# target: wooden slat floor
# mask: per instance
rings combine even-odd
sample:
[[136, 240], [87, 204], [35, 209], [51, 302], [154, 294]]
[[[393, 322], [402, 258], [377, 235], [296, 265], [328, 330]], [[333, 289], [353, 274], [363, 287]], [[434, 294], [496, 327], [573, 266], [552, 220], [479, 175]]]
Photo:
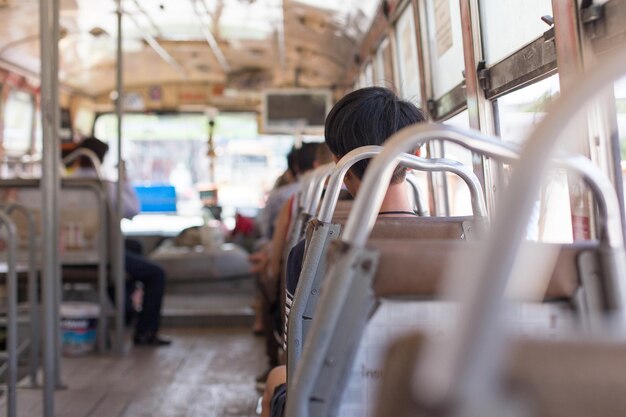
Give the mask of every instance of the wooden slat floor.
[[[265, 363], [261, 341], [253, 337], [248, 329], [166, 329], [165, 333], [174, 340], [173, 346], [160, 348], [135, 348], [125, 357], [102, 356], [94, 355], [88, 357], [63, 359], [63, 381], [69, 389], [56, 392], [56, 417], [226, 417], [253, 416], [258, 395], [254, 387], [254, 377], [262, 371]], [[41, 417], [41, 390], [20, 389], [18, 393], [18, 417]]]

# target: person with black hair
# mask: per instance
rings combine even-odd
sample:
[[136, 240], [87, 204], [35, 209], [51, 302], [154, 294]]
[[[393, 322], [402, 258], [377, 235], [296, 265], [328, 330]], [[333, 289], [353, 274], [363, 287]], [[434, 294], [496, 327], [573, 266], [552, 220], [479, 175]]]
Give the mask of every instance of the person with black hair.
[[298, 159], [299, 149], [293, 148], [287, 156], [288, 169], [279, 178], [275, 187], [268, 196], [265, 206], [261, 211], [257, 217], [256, 222], [261, 232], [262, 237], [271, 240], [274, 230], [275, 222], [281, 208], [286, 201], [299, 190], [299, 185], [297, 181], [298, 173]]
[[[131, 308], [130, 293], [135, 287], [137, 282], [141, 282], [143, 286], [143, 298], [142, 309], [137, 315], [137, 319], [133, 341], [135, 345], [156, 346], [163, 346], [171, 344], [171, 340], [163, 339], [158, 335], [160, 324], [162, 303], [165, 287], [165, 272], [161, 267], [145, 258], [141, 252], [141, 243], [127, 239], [125, 243], [124, 259], [125, 263], [125, 271], [131, 279], [127, 282], [127, 292], [125, 302], [127, 309]], [[123, 217], [130, 219], [139, 213], [139, 203], [135, 192], [130, 183], [126, 181], [122, 196]], [[77, 148], [89, 149], [97, 156], [98, 162], [102, 163], [109, 148], [107, 144], [94, 137], [90, 137], [82, 141]], [[93, 162], [84, 156], [78, 159], [78, 167], [71, 172], [71, 177], [83, 177], [92, 178], [97, 176]], [[111, 208], [115, 207], [115, 185], [107, 182], [109, 186], [107, 190]]]
[[[262, 391], [265, 385], [267, 374], [271, 369], [279, 364], [279, 353], [280, 345], [275, 334], [282, 334], [281, 328], [280, 287], [282, 267], [286, 259], [282, 259], [287, 238], [287, 233], [292, 216], [294, 207], [298, 199], [297, 194], [300, 189], [300, 184], [297, 180], [305, 173], [315, 167], [317, 150], [323, 144], [315, 143], [303, 143], [301, 147], [293, 150], [293, 170], [297, 179], [294, 184], [277, 189], [268, 199], [267, 206], [271, 205], [276, 206], [278, 210], [272, 223], [271, 236], [271, 241], [258, 251], [248, 258], [252, 264], [251, 272], [257, 274], [259, 291], [261, 296], [259, 304], [260, 320], [255, 320], [255, 330], [260, 330], [266, 341], [266, 351], [268, 358], [268, 370], [260, 375], [256, 379], [257, 388]], [[287, 198], [283, 198], [286, 191], [291, 192]], [[281, 199], [279, 206], [276, 202], [279, 198]]]
[[[411, 103], [401, 99], [391, 90], [379, 87], [368, 87], [351, 92], [338, 101], [327, 116], [325, 123], [325, 140], [336, 161], [354, 149], [368, 145], [383, 145], [388, 138], [405, 127], [426, 121], [424, 112]], [[394, 172], [379, 212], [379, 216], [403, 217], [416, 216], [405, 185], [406, 169], [399, 166]], [[263, 401], [264, 408], [262, 416], [283, 416], [286, 395], [286, 373], [284, 367], [277, 367], [270, 373]], [[287, 260], [286, 293], [287, 321], [289, 311], [298, 282], [304, 255], [305, 243], [303, 239], [291, 251]], [[369, 161], [365, 160], [357, 163], [347, 172], [344, 182], [351, 195], [355, 196], [358, 192]]]

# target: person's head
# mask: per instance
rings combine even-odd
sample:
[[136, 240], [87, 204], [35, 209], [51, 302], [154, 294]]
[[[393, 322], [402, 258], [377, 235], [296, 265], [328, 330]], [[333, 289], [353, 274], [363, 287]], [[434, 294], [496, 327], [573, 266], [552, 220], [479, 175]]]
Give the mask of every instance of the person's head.
[[326, 143], [319, 143], [316, 150], [314, 166], [317, 167], [330, 163], [334, 161], [334, 156]]
[[297, 174], [301, 175], [310, 170], [314, 168], [314, 164], [315, 162], [318, 145], [317, 143], [303, 143], [301, 147], [298, 150], [296, 156], [296, 162]]
[[[87, 149], [92, 151], [97, 157], [100, 163], [102, 163], [106, 154], [109, 150], [109, 146], [105, 143], [94, 137], [90, 137], [85, 139], [78, 145], [77, 149]], [[89, 159], [84, 157], [80, 157], [80, 167], [93, 167], [93, 165]]]
[[[411, 103], [401, 99], [391, 90], [380, 87], [369, 87], [353, 91], [338, 101], [327, 116], [325, 124], [325, 139], [328, 146], [335, 157], [339, 159], [354, 149], [368, 145], [382, 145], [391, 136], [398, 131], [410, 125], [426, 121], [424, 112]], [[355, 180], [361, 182], [369, 162], [365, 160], [359, 162], [352, 167], [348, 174], [346, 183], [351, 192], [350, 182]], [[403, 182], [406, 174], [406, 169], [399, 167], [394, 171], [391, 184], [397, 184]]]
[[291, 149], [291, 150], [287, 155], [287, 163], [288, 169], [294, 177], [296, 176], [297, 172], [297, 155], [298, 151], [295, 147]]

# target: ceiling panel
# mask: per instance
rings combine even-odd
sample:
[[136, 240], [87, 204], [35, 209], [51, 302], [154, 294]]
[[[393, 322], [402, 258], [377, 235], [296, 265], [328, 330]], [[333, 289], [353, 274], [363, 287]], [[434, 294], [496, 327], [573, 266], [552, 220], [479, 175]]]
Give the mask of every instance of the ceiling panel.
[[[127, 85], [195, 81], [232, 83], [234, 87], [256, 89], [274, 86], [330, 86], [342, 80], [346, 66], [356, 51], [356, 47], [376, 10], [378, 0], [123, 0], [124, 24], [125, 81]], [[65, 84], [91, 95], [106, 93], [114, 84], [116, 20], [116, 4], [114, 0], [62, 0], [60, 18], [63, 36], [59, 46], [61, 53], [61, 79]], [[38, 0], [19, 0], [0, 10], [0, 58], [33, 71], [39, 69]], [[229, 66], [228, 74], [224, 72], [203, 33], [206, 29], [215, 39]], [[167, 53], [183, 70], [178, 70], [156, 53], [151, 42]], [[278, 33], [284, 32], [285, 63], [280, 63]]]

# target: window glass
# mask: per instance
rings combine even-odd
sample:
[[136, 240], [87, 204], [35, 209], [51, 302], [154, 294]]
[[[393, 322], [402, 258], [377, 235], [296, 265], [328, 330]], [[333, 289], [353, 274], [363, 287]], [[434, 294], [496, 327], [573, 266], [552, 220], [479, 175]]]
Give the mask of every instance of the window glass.
[[369, 87], [374, 85], [374, 80], [373, 67], [371, 62], [366, 65], [364, 69], [363, 74], [365, 85]]
[[[183, 114], [167, 115], [127, 114], [123, 119], [125, 134], [123, 152], [127, 166], [129, 178], [137, 185], [173, 185], [176, 189], [179, 214], [198, 214], [201, 206], [198, 189], [203, 185], [213, 184], [217, 186], [219, 204], [234, 215], [234, 209], [246, 209], [253, 212], [264, 204], [265, 193], [269, 191], [277, 178], [286, 168], [285, 156], [293, 145], [294, 139], [290, 136], [278, 136], [258, 135], [257, 116], [251, 113], [220, 113], [215, 120], [214, 142], [216, 155], [215, 178], [211, 182], [208, 152], [208, 117], [203, 114]], [[96, 119], [95, 136], [109, 143], [110, 149], [104, 164], [105, 172], [111, 173], [115, 168], [117, 118], [113, 114], [106, 114]]]
[[519, 0], [513, 1], [491, 0], [480, 0], [480, 11], [484, 53], [485, 59], [488, 65], [492, 64], [511, 54], [518, 49], [542, 35], [549, 27], [540, 17], [547, 15], [552, 16], [552, 9], [551, 0]]
[[410, 2], [396, 23], [395, 34], [397, 49], [396, 54], [398, 69], [398, 87], [402, 97], [411, 101], [421, 107], [420, 76], [418, 66], [417, 52], [416, 33], [414, 18], [413, 6]]
[[360, 72], [362, 73], [359, 73], [355, 89], [358, 89], [366, 87], [366, 83], [365, 76], [364, 72]]
[[[446, 173], [447, 191], [449, 207], [449, 214], [452, 216], [459, 216], [472, 215], [473, 213], [471, 202], [471, 196], [467, 184], [455, 174]], [[472, 152], [462, 146], [449, 142], [444, 142], [444, 158], [454, 160], [462, 163], [471, 170], [473, 169], [473, 159]], [[468, 130], [470, 128], [468, 111], [466, 110], [442, 123]]]
[[[616, 104], [618, 131], [620, 140], [622, 174], [623, 180], [626, 179], [626, 76], [614, 84], [614, 88]], [[624, 185], [626, 188], [626, 180]]]
[[[501, 138], [505, 141], [520, 144], [525, 141], [534, 128], [544, 118], [546, 106], [559, 95], [559, 79], [556, 75], [504, 96], [497, 100], [497, 114]], [[567, 172], [561, 169], [555, 169], [548, 172], [534, 206], [532, 217], [527, 230], [528, 239], [552, 242], [572, 242], [572, 230], [570, 200], [570, 193]], [[505, 174], [510, 176], [510, 167], [505, 167]]]
[[95, 116], [95, 112], [89, 108], [81, 107], [77, 110], [74, 120], [74, 128], [78, 134], [84, 137], [91, 135], [93, 127]]
[[19, 155], [26, 153], [31, 148], [33, 127], [35, 107], [34, 98], [31, 94], [17, 90], [11, 90], [7, 99], [4, 110], [4, 128], [3, 145], [4, 149], [8, 154]]
[[534, 126], [542, 120], [545, 114], [545, 107], [558, 96], [559, 90], [559, 79], [557, 74], [546, 79], [501, 97], [497, 100], [499, 131], [503, 140], [510, 142], [521, 144], [532, 130]]
[[464, 58], [463, 53], [462, 30], [460, 12], [460, 3], [456, 0], [427, 0], [428, 35], [433, 83], [433, 91], [435, 98], [439, 98], [463, 81]]
[[375, 81], [376, 85], [394, 89], [395, 87], [394, 78], [393, 55], [389, 39], [385, 39], [379, 46], [375, 56], [374, 62], [375, 66], [374, 65]]

